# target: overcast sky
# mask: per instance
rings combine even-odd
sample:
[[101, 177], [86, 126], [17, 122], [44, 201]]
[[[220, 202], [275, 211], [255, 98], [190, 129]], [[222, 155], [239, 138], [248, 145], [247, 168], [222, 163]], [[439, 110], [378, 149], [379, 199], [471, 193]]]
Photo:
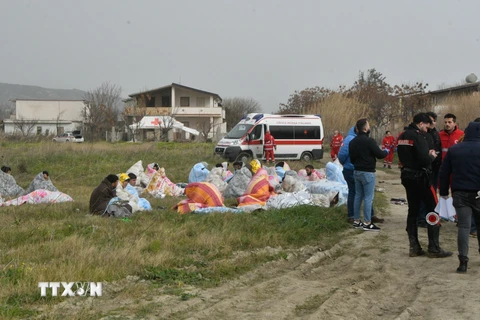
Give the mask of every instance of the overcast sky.
[[133, 1], [79, 0], [0, 0], [0, 32], [2, 43], [0, 50], [0, 82], [34, 85], [53, 88], [88, 90], [108, 81], [122, 86], [124, 96], [145, 89], [160, 87], [174, 82], [217, 93], [222, 97], [251, 97], [259, 101], [264, 111], [274, 111], [296, 90], [314, 86], [336, 87], [341, 84], [352, 85], [360, 70], [375, 68], [386, 76], [389, 83], [396, 84], [426, 81], [432, 91], [442, 83], [456, 84], [473, 72], [480, 76], [480, 29], [478, 25], [480, 12], [480, 0], [437, 1], [405, 0], [401, 1], [375, 0], [295, 0], [190, 0], [139, 0]]

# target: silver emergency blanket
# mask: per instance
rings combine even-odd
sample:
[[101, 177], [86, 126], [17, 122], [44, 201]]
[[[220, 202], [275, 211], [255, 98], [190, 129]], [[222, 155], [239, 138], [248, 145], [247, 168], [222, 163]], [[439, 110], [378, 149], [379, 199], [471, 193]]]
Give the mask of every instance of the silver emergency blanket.
[[23, 194], [24, 194], [24, 189], [21, 187], [17, 185], [16, 181], [12, 175], [4, 173], [3, 171], [0, 171], [0, 197], [7, 198], [12, 198], [17, 197]]

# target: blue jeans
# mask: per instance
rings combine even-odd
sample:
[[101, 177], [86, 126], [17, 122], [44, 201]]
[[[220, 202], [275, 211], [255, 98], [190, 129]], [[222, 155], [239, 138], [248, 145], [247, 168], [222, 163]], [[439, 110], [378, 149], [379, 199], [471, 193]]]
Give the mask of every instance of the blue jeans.
[[[456, 210], [458, 221], [458, 230], [457, 241], [459, 256], [463, 256], [468, 257], [469, 245], [469, 235], [471, 228], [471, 220], [473, 219], [477, 224], [480, 223], [480, 199], [476, 199], [477, 194], [476, 192], [456, 191], [453, 194], [453, 205]], [[480, 238], [477, 237], [477, 241], [480, 246]]]
[[360, 212], [362, 201], [364, 202], [364, 207], [363, 214], [365, 222], [371, 222], [371, 214], [373, 203], [375, 186], [376, 178], [374, 172], [354, 171], [355, 191], [356, 192], [354, 202], [354, 219], [359, 221], [360, 217]]
[[[354, 170], [350, 170], [344, 168], [342, 172], [345, 179], [347, 183], [348, 188], [347, 209], [347, 215], [349, 219], [353, 219], [354, 217], [354, 202], [356, 193], [355, 188], [354, 174]], [[371, 217], [375, 216], [374, 215], [374, 209], [372, 204], [372, 206]]]

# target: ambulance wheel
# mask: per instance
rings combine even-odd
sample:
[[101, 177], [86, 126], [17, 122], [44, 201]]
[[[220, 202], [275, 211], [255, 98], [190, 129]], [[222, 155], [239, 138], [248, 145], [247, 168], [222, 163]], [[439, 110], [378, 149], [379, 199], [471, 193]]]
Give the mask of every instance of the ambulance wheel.
[[244, 163], [247, 163], [251, 161], [252, 157], [249, 153], [243, 152], [241, 153], [237, 156], [236, 161], [240, 161]]
[[311, 161], [313, 160], [313, 156], [312, 153], [308, 152], [303, 152], [301, 156], [301, 160], [306, 161]]

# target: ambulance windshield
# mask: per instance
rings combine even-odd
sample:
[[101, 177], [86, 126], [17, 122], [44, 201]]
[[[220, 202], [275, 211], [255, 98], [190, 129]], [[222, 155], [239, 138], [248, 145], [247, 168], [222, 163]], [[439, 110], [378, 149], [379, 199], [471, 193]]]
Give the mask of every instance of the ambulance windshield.
[[253, 125], [249, 124], [242, 124], [238, 123], [225, 137], [227, 139], [239, 139], [243, 137], [250, 129]]

